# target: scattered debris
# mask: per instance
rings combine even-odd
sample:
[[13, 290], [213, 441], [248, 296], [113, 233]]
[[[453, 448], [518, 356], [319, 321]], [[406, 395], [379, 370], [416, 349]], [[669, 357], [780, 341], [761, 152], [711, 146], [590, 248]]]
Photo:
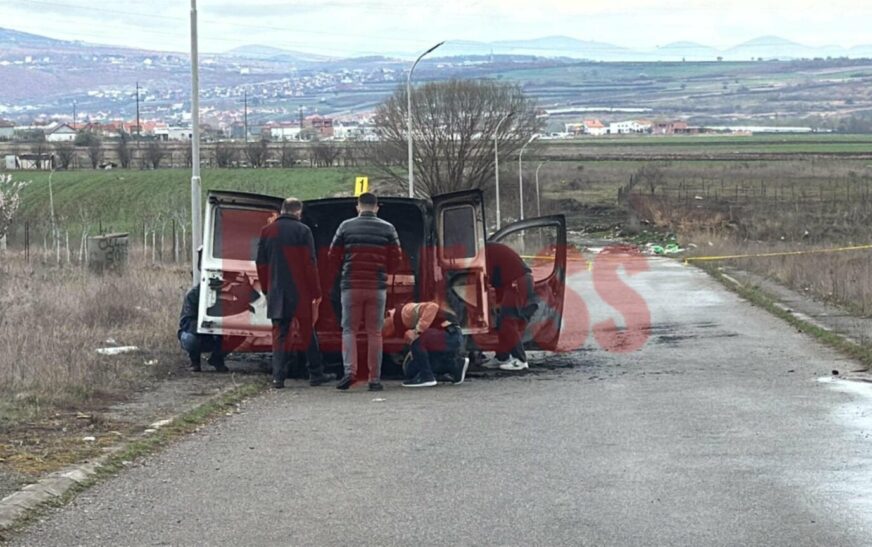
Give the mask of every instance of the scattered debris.
[[93, 436], [87, 436], [83, 438], [82, 441], [87, 442], [95, 442], [96, 440], [97, 439]]
[[383, 398], [375, 398], [371, 400], [373, 401], [371, 402], [384, 402], [387, 400]]
[[833, 376], [837, 376], [839, 375], [839, 371], [835, 369], [831, 371]]
[[159, 360], [155, 359], [150, 359], [145, 361], [144, 360], [144, 365], [149, 366], [153, 366], [157, 364]]
[[156, 430], [168, 425], [172, 423], [173, 419], [163, 419], [150, 424], [149, 428], [152, 429]]
[[136, 346], [120, 346], [118, 347], [111, 347], [99, 348], [96, 350], [98, 354], [111, 356], [138, 351], [140, 349]]

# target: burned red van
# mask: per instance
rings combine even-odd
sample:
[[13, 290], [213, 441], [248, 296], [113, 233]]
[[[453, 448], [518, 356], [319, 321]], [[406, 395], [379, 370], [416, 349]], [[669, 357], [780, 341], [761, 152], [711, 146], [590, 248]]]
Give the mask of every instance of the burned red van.
[[[379, 216], [396, 227], [404, 255], [404, 263], [400, 270], [389, 274], [386, 309], [408, 302], [434, 299], [438, 291], [457, 313], [469, 346], [484, 350], [495, 349], [497, 342], [492, 306], [493, 298], [488, 288], [485, 244], [488, 239], [506, 244], [516, 250], [532, 268], [538, 306], [523, 337], [527, 346], [534, 349], [556, 350], [561, 328], [566, 270], [566, 222], [562, 215], [535, 218], [510, 224], [487, 238], [483, 192], [473, 190], [436, 196], [429, 200], [394, 197], [380, 198]], [[254, 260], [261, 229], [278, 214], [283, 198], [237, 192], [213, 191], [208, 194], [204, 222], [204, 235], [198, 331], [202, 333], [230, 336], [241, 343], [237, 351], [271, 351], [271, 324], [266, 315], [266, 303], [259, 286]], [[338, 358], [341, 342], [339, 311], [338, 272], [328, 266], [327, 251], [337, 228], [341, 222], [356, 215], [356, 197], [309, 200], [305, 202], [302, 221], [311, 228], [315, 240], [324, 295], [316, 328], [322, 349], [328, 359]], [[399, 352], [403, 345], [401, 335], [384, 341], [386, 356]]]

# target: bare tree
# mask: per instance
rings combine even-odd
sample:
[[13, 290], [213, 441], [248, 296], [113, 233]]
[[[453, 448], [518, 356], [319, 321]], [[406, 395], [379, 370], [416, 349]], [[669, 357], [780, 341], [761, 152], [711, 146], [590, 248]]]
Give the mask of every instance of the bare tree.
[[[48, 158], [50, 165], [53, 161], [51, 158], [49, 142], [48, 144], [45, 140], [43, 136], [42, 138], [33, 142], [31, 146], [31, 151], [36, 157], [36, 169], [40, 170], [43, 169], [43, 161]], [[73, 160], [75, 159], [75, 155], [73, 155]]]
[[68, 169], [72, 165], [76, 152], [74, 145], [70, 142], [60, 142], [54, 145], [54, 151], [58, 160], [59, 167], [64, 170]]
[[[414, 167], [417, 193], [431, 195], [465, 189], [485, 187], [494, 177], [494, 157], [493, 138], [500, 120], [511, 113], [511, 119], [501, 125], [496, 136], [501, 158], [512, 157], [529, 137], [538, 131], [541, 125], [534, 104], [518, 86], [492, 81], [452, 80], [425, 84], [413, 92], [413, 136], [415, 147]], [[375, 118], [381, 140], [369, 147], [372, 160], [387, 178], [405, 186], [407, 174], [398, 166], [406, 164], [407, 128], [407, 101], [405, 87], [400, 87], [388, 100], [378, 107]]]
[[122, 130], [119, 133], [119, 139], [116, 145], [115, 150], [121, 167], [125, 169], [129, 168], [131, 163], [131, 153], [129, 143], [130, 138], [128, 134]]
[[341, 155], [341, 150], [336, 146], [335, 142], [329, 141], [315, 141], [310, 144], [311, 152], [310, 152], [313, 165], [319, 167], [328, 167], [333, 166], [337, 159]]
[[218, 168], [225, 168], [232, 167], [237, 160], [237, 150], [230, 144], [223, 142], [218, 142], [215, 147], [214, 153], [215, 155], [215, 162]]
[[662, 168], [655, 164], [650, 163], [646, 163], [636, 171], [636, 172], [633, 176], [635, 179], [635, 183], [631, 185], [641, 184], [647, 187], [651, 195], [653, 195], [657, 187], [662, 186], [665, 181], [665, 174]]
[[264, 139], [259, 141], [250, 142], [246, 144], [245, 151], [246, 158], [251, 167], [259, 168], [265, 166], [269, 154], [268, 145], [269, 141]]
[[281, 146], [279, 159], [281, 167], [286, 168], [294, 167], [296, 163], [297, 159], [296, 154], [293, 148], [288, 145], [287, 141], [283, 140]]
[[90, 141], [87, 147], [87, 154], [92, 168], [95, 169], [99, 166], [102, 160], [103, 156], [102, 140], [97, 136], [95, 135]]
[[149, 142], [145, 151], [145, 155], [148, 166], [149, 165], [154, 169], [158, 169], [165, 155], [165, 151], [159, 140], [154, 140]]
[[192, 167], [193, 163], [193, 146], [192, 142], [188, 142], [183, 151], [183, 157], [186, 167]]

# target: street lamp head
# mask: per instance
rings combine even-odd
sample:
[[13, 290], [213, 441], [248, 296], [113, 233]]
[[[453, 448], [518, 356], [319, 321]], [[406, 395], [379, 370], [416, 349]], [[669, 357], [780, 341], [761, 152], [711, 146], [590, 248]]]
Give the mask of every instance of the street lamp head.
[[441, 46], [446, 42], [444, 41], [442, 41], [433, 46], [425, 52], [422, 56], [430, 53]]

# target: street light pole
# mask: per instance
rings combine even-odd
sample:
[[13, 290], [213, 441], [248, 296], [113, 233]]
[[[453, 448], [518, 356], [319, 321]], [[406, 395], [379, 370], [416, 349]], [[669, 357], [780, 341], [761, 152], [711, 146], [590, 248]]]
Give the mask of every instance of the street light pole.
[[414, 198], [414, 175], [413, 152], [412, 119], [411, 82], [412, 73], [419, 62], [427, 55], [445, 43], [446, 42], [442, 41], [433, 46], [420, 55], [413, 64], [407, 75], [407, 82], [406, 86], [407, 98], [407, 134], [408, 156], [408, 167], [409, 197]]
[[201, 211], [200, 146], [199, 101], [198, 41], [197, 24], [197, 11], [196, 0], [191, 0], [191, 13], [190, 17], [191, 35], [192, 104], [192, 167], [191, 190], [192, 245], [191, 250], [193, 283], [198, 284], [199, 270], [197, 256], [197, 251], [202, 242]]
[[494, 142], [495, 168], [495, 184], [496, 206], [496, 229], [499, 230], [501, 226], [500, 197], [499, 174], [498, 138], [500, 128], [503, 122], [513, 115], [513, 112], [510, 112], [501, 118], [496, 127], [493, 138]]
[[530, 143], [532, 143], [540, 135], [534, 134], [522, 147], [519, 153], [519, 188], [520, 210], [520, 220], [524, 220], [524, 211], [523, 188], [523, 173], [522, 158], [524, 151]]
[[541, 161], [537, 167], [535, 174], [536, 199], [537, 205], [537, 216], [541, 217], [540, 189], [539, 184], [539, 171], [546, 161]]

